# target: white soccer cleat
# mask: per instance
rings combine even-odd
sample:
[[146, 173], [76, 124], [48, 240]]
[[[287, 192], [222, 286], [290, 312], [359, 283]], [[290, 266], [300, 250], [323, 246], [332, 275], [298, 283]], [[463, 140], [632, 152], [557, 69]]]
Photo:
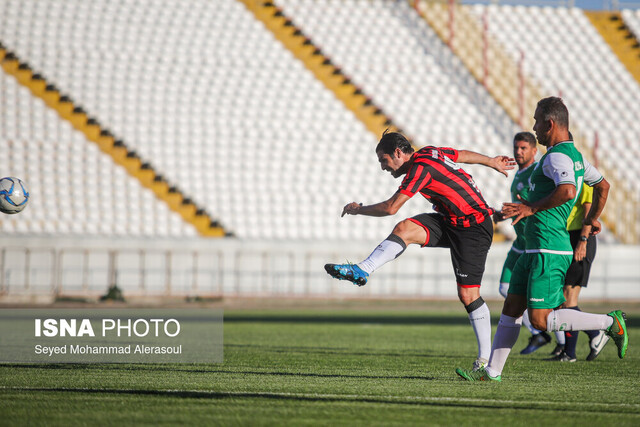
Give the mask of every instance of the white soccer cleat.
[[592, 339], [589, 343], [591, 350], [589, 354], [586, 359], [588, 361], [593, 361], [597, 357], [608, 342], [610, 338], [603, 329], [596, 337]]

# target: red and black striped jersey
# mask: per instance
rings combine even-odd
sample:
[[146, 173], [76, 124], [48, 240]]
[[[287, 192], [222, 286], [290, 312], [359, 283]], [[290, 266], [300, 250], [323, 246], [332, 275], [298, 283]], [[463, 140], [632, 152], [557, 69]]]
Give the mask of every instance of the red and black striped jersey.
[[414, 153], [411, 160], [412, 164], [399, 189], [402, 194], [412, 197], [418, 192], [433, 203], [435, 210], [445, 216], [452, 225], [465, 227], [482, 222], [487, 217], [494, 213], [494, 209], [488, 206], [472, 177], [457, 164], [458, 151], [452, 148], [427, 146]]

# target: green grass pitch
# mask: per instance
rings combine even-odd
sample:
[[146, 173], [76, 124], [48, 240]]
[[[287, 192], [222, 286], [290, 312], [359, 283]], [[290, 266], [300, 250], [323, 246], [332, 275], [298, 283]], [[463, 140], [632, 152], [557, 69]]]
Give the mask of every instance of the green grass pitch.
[[[546, 362], [552, 344], [527, 357], [517, 354], [527, 343], [528, 333], [524, 328], [503, 373], [503, 383], [466, 383], [454, 374], [456, 366], [469, 367], [475, 358], [476, 341], [463, 308], [455, 302], [331, 302], [292, 301], [276, 303], [229, 304], [225, 308], [223, 365], [168, 365], [152, 364], [130, 365], [0, 365], [0, 419], [2, 425], [87, 425], [176, 424], [201, 425], [552, 425], [640, 425], [640, 339], [640, 304], [624, 304], [630, 328], [630, 343], [626, 359], [618, 360], [614, 344], [610, 342], [595, 362], [583, 361], [588, 353], [586, 334], [580, 337], [577, 363]], [[584, 305], [585, 311], [606, 312], [621, 305], [615, 304]], [[501, 303], [491, 302], [494, 330]]]

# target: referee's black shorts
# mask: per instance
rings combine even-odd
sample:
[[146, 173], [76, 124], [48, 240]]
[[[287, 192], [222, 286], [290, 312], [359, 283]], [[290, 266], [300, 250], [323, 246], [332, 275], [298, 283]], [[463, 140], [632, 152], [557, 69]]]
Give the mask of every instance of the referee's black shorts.
[[492, 242], [493, 232], [493, 224], [490, 216], [487, 216], [483, 222], [466, 227], [456, 227], [445, 221], [442, 215], [435, 213], [421, 214], [408, 219], [424, 228], [427, 233], [427, 238], [423, 247], [441, 247], [450, 248], [450, 253], [457, 284], [462, 287], [480, 287], [483, 276], [487, 255]]
[[[587, 239], [586, 256], [582, 261], [578, 262], [573, 260], [568, 269], [565, 278], [565, 285], [570, 286], [576, 286], [587, 287], [591, 266], [596, 254], [597, 244], [596, 236], [592, 235]], [[569, 232], [572, 247], [575, 249], [579, 240], [581, 234], [581, 230], [574, 230]]]

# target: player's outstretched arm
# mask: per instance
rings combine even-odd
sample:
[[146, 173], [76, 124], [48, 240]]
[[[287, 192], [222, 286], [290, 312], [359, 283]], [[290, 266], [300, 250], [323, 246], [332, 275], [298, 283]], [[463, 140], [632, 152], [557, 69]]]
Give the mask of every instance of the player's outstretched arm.
[[508, 176], [507, 171], [515, 168], [516, 164], [515, 160], [507, 156], [503, 156], [489, 157], [482, 154], [467, 150], [459, 150], [457, 161], [459, 163], [474, 164], [480, 164], [492, 168], [506, 176]]
[[550, 195], [533, 203], [525, 201], [518, 194], [519, 203], [504, 203], [502, 210], [504, 218], [515, 217], [512, 224], [517, 224], [521, 219], [535, 214], [536, 212], [551, 209], [561, 205], [576, 197], [576, 189], [574, 185], [570, 184], [559, 184]]
[[342, 216], [346, 214], [353, 215], [362, 215], [379, 217], [391, 215], [394, 215], [409, 198], [408, 196], [397, 191], [391, 198], [386, 201], [370, 205], [363, 206], [361, 203], [353, 202], [346, 205], [343, 209]]

